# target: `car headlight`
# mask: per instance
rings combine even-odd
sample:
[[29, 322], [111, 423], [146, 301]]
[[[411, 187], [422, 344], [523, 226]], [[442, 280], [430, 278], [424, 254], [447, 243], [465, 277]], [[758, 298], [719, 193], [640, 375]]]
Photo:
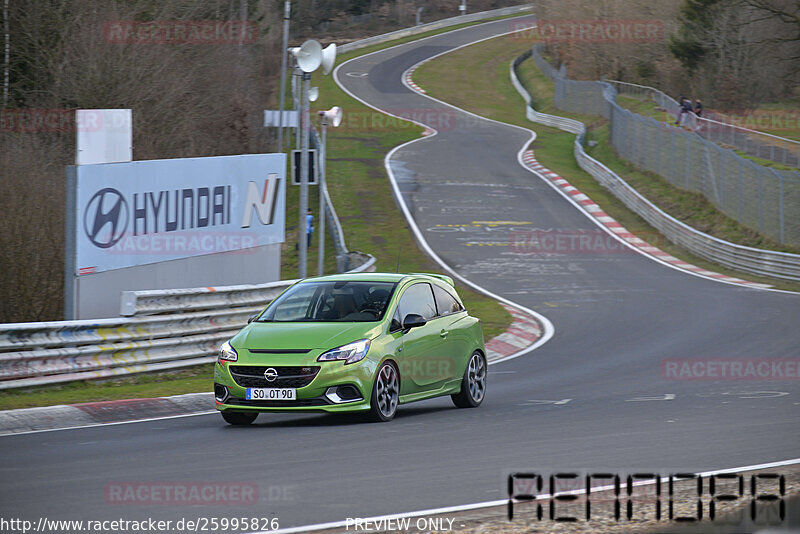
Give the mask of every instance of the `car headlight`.
[[334, 361], [343, 360], [347, 364], [355, 363], [363, 359], [366, 355], [369, 349], [371, 343], [369, 339], [362, 339], [330, 350], [317, 357], [317, 361]]
[[238, 354], [235, 349], [231, 346], [230, 342], [226, 342], [221, 345], [219, 352], [219, 362], [226, 361], [238, 361]]

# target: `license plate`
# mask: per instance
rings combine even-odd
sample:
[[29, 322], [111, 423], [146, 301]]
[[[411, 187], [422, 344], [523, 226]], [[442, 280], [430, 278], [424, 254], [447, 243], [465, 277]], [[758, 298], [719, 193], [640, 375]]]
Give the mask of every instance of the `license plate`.
[[247, 388], [246, 393], [246, 400], [296, 400], [296, 388]]

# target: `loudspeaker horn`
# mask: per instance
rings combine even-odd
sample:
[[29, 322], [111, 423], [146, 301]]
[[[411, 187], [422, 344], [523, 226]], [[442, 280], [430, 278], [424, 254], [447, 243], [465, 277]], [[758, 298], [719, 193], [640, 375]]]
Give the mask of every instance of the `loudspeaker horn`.
[[312, 40], [308, 40], [302, 44], [299, 48], [289, 48], [290, 52], [295, 56], [298, 66], [303, 72], [310, 73], [318, 69], [322, 61], [322, 48], [319, 42]]
[[325, 111], [318, 112], [326, 123], [332, 125], [333, 127], [337, 127], [341, 124], [343, 117], [343, 112], [341, 108], [337, 106], [335, 106], [329, 110]]
[[319, 96], [319, 91], [318, 87], [311, 87], [308, 94], [309, 101], [313, 102], [317, 100]]
[[326, 75], [330, 73], [335, 63], [337, 52], [337, 45], [332, 43], [327, 47], [322, 50], [322, 57], [321, 64], [324, 74]]

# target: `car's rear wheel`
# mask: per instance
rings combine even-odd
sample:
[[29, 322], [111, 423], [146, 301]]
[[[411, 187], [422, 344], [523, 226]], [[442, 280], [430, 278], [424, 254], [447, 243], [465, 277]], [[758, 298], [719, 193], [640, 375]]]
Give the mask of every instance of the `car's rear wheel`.
[[381, 365], [376, 376], [371, 396], [369, 419], [379, 422], [383, 422], [390, 421], [395, 415], [399, 401], [399, 384], [400, 378], [397, 370], [391, 362], [386, 362]]
[[479, 406], [482, 402], [486, 394], [487, 376], [487, 366], [485, 358], [480, 352], [475, 351], [471, 356], [464, 374], [461, 385], [461, 391], [457, 394], [451, 395], [451, 399], [456, 406], [460, 408], [470, 408]]
[[228, 424], [238, 426], [244, 426], [249, 425], [254, 422], [258, 415], [258, 412], [237, 412], [223, 411], [221, 413], [222, 417]]

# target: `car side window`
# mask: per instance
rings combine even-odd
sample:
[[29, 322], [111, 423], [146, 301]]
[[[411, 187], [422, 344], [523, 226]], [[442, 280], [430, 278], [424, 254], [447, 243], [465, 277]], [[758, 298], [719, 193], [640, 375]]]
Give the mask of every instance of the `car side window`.
[[435, 297], [438, 314], [440, 316], [444, 316], [464, 310], [463, 306], [446, 290], [436, 285], [433, 285], [433, 289]]
[[416, 314], [422, 316], [426, 321], [436, 317], [436, 307], [431, 287], [429, 283], [418, 283], [407, 288], [398, 303], [397, 309], [402, 321], [408, 314]]
[[399, 306], [395, 311], [389, 328], [389, 332], [394, 332], [398, 331], [402, 329], [402, 322], [400, 317]]

